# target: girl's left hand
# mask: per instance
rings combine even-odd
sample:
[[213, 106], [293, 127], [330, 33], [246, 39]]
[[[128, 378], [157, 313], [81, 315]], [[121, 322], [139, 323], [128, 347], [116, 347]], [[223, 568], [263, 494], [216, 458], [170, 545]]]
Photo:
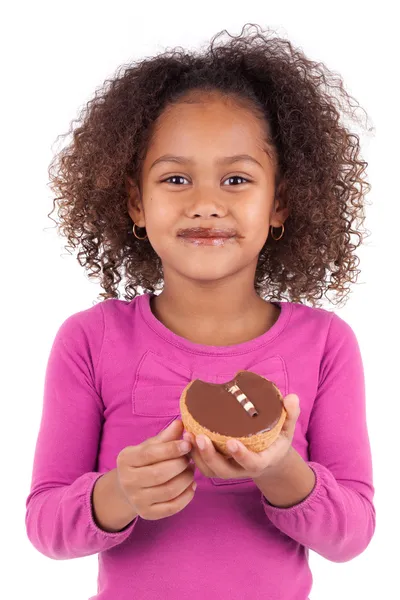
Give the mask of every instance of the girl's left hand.
[[226, 457], [217, 451], [212, 442], [206, 435], [196, 436], [185, 431], [183, 438], [192, 443], [193, 447], [191, 454], [193, 460], [198, 469], [207, 477], [227, 479], [235, 478], [237, 479], [258, 478], [270, 469], [279, 469], [290, 450], [297, 420], [300, 413], [299, 400], [297, 394], [290, 394], [284, 398], [284, 406], [288, 414], [281, 431], [278, 437], [269, 448], [258, 453], [249, 450], [240, 442], [234, 439], [228, 441], [227, 448], [232, 456]]

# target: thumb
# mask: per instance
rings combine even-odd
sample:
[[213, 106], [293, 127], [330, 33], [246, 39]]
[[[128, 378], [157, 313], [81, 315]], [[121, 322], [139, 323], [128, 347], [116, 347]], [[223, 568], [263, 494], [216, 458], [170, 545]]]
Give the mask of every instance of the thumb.
[[166, 442], [180, 439], [182, 435], [183, 431], [183, 426], [182, 421], [178, 419], [174, 419], [167, 427], [160, 432], [154, 437], [154, 441], [160, 442], [158, 441]]
[[287, 435], [293, 436], [297, 420], [300, 414], [300, 406], [299, 397], [295, 394], [292, 393], [287, 395], [284, 399], [284, 406], [287, 412], [287, 417], [282, 428]]

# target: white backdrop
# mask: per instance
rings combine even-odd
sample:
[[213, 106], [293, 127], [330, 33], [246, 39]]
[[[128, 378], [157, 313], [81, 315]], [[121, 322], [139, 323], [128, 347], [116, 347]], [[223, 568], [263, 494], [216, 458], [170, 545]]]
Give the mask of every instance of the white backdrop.
[[27, 598], [85, 600], [96, 592], [97, 556], [65, 561], [54, 561], [41, 555], [32, 547], [25, 534], [25, 502], [29, 489], [34, 448], [40, 420], [45, 365], [56, 330], [69, 315], [92, 305], [101, 288], [88, 280], [75, 258], [67, 253], [46, 214], [52, 209], [52, 197], [48, 186], [47, 169], [54, 151], [56, 136], [67, 131], [73, 118], [107, 77], [111, 77], [118, 65], [179, 45], [191, 48], [207, 43], [212, 35], [225, 28], [236, 35], [247, 21], [270, 27], [300, 46], [311, 59], [321, 61], [342, 75], [347, 89], [366, 110], [377, 133], [362, 138], [362, 155], [370, 163], [367, 171], [372, 187], [365, 226], [373, 233], [359, 252], [362, 273], [344, 309], [333, 309], [353, 327], [359, 341], [366, 375], [368, 423], [373, 454], [377, 528], [373, 541], [362, 555], [345, 564], [334, 564], [311, 552], [311, 566], [315, 577], [311, 600], [400, 598], [398, 566], [399, 511], [396, 490], [399, 470], [398, 427], [400, 417], [398, 388], [395, 379], [399, 358], [399, 211], [398, 158], [399, 121], [398, 52], [392, 3], [379, 2], [368, 9], [362, 1], [326, 3], [316, 2], [221, 1], [144, 3], [88, 1], [16, 3], [2, 8], [2, 150], [2, 248], [4, 275], [1, 295], [3, 387], [1, 430], [2, 482], [0, 498], [2, 546], [0, 596], [8, 600]]

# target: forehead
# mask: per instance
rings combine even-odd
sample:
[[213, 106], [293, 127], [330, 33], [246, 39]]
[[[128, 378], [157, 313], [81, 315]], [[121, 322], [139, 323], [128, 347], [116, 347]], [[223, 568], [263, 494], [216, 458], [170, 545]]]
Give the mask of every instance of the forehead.
[[253, 153], [265, 153], [266, 124], [249, 108], [242, 106], [231, 99], [211, 96], [207, 97], [190, 97], [167, 107], [156, 121], [152, 135], [151, 143], [148, 150], [152, 157], [159, 153], [168, 152], [179, 154], [186, 153], [192, 155], [197, 152], [205, 151], [209, 153], [214, 149], [216, 154]]

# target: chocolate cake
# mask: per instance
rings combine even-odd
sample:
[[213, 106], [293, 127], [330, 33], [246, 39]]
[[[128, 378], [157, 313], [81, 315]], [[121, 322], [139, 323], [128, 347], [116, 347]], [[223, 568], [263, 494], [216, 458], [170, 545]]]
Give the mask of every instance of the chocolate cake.
[[236, 438], [252, 451], [259, 452], [270, 446], [277, 438], [281, 430], [287, 414], [283, 404], [283, 397], [277, 386], [271, 381], [251, 371], [240, 370], [232, 380], [221, 384], [208, 383], [198, 379], [191, 381], [183, 390], [180, 401], [180, 408], [182, 420], [186, 430], [195, 435], [203, 434], [208, 436], [220, 452], [229, 456], [226, 446], [228, 439]]

